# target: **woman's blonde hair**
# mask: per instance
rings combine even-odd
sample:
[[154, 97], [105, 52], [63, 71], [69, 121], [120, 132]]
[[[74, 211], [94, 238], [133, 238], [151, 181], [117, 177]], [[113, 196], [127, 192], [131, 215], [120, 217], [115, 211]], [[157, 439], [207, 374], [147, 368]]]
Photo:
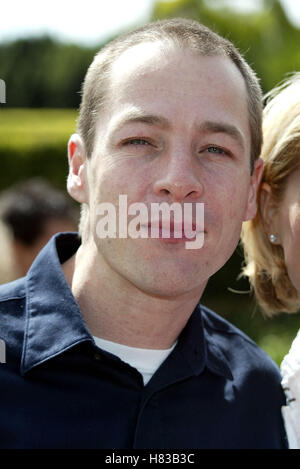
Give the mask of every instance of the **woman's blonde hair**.
[[264, 169], [262, 179], [258, 193], [258, 210], [255, 218], [243, 224], [241, 240], [244, 248], [245, 258], [245, 266], [242, 273], [248, 277], [257, 299], [265, 314], [269, 316], [279, 312], [294, 312], [298, 310], [300, 305], [300, 295], [291, 282], [288, 275], [284, 259], [284, 252], [282, 246], [272, 244], [269, 239], [264, 227], [260, 206], [261, 185], [265, 182], [269, 184], [274, 202], [277, 206], [282, 200], [287, 184], [288, 177], [300, 164], [300, 72], [297, 72], [279, 86], [266, 95], [266, 105], [263, 112], [263, 144], [261, 156], [264, 161]]

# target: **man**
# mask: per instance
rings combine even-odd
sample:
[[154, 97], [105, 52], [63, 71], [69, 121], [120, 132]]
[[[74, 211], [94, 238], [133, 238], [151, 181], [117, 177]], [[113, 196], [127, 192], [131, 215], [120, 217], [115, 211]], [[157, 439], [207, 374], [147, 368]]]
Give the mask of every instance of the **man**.
[[55, 233], [65, 231], [75, 231], [78, 223], [78, 218], [77, 211], [68, 195], [57, 189], [46, 181], [40, 178], [33, 178], [26, 181], [18, 183], [6, 190], [0, 197], [0, 216], [5, 225], [8, 229], [11, 239], [12, 262], [14, 273], [14, 279], [25, 275], [38, 253]]
[[[77, 134], [70, 137], [68, 191], [83, 207], [80, 229], [81, 241], [74, 235], [59, 235], [49, 243], [34, 262], [25, 280], [1, 288], [1, 337], [7, 345], [6, 363], [0, 369], [2, 385], [0, 439], [2, 447], [65, 448], [168, 448], [281, 448], [285, 446], [280, 410], [283, 400], [278, 371], [272, 361], [245, 335], [198, 303], [209, 277], [227, 261], [237, 245], [243, 220], [253, 217], [256, 210], [256, 190], [263, 166], [258, 158], [261, 142], [261, 92], [255, 75], [231, 44], [196, 22], [177, 19], [150, 24], [115, 40], [102, 50], [91, 65], [85, 80]], [[204, 205], [205, 227], [193, 216], [193, 234], [204, 233], [204, 245], [198, 249], [187, 249], [186, 219], [181, 223], [182, 235], [174, 216], [170, 221], [170, 237], [163, 237], [162, 220], [139, 221], [136, 228], [148, 236], [123, 236], [124, 222], [113, 235], [105, 237], [100, 215], [109, 204], [121, 213], [120, 195], [126, 196], [129, 216], [137, 203], [150, 210], [155, 203]]]

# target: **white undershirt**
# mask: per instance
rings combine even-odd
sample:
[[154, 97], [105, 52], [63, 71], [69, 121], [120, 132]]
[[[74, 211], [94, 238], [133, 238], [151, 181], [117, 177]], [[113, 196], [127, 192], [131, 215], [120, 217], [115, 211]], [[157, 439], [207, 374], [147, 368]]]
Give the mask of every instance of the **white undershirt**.
[[97, 346], [102, 349], [117, 356], [122, 360], [139, 371], [143, 377], [144, 385], [146, 385], [156, 371], [176, 346], [177, 340], [171, 348], [162, 350], [150, 349], [146, 349], [127, 346], [96, 337], [93, 337]]
[[300, 449], [300, 329], [292, 344], [289, 353], [284, 358], [281, 364], [282, 384], [286, 394], [287, 400], [287, 405], [282, 407], [282, 414], [284, 419], [286, 431], [288, 438], [290, 449]]

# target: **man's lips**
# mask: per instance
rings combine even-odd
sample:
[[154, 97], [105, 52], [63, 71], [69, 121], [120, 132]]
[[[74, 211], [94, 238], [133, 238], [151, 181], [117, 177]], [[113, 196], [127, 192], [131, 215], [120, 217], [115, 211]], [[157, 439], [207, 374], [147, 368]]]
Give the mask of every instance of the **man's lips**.
[[197, 233], [202, 233], [203, 231], [202, 227], [197, 226], [196, 222], [191, 220], [180, 223], [168, 220], [161, 220], [159, 221], [151, 221], [147, 223], [141, 223], [139, 227], [143, 230], [147, 230], [149, 237], [158, 238], [165, 238], [190, 240], [196, 237]]

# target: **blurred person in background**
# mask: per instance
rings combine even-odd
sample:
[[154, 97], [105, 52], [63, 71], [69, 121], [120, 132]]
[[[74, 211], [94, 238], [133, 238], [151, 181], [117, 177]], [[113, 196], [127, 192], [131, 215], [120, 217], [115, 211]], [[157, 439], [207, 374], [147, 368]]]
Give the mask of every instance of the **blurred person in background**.
[[12, 259], [3, 261], [7, 266], [6, 270], [3, 274], [4, 279], [8, 277], [8, 281], [26, 274], [33, 261], [39, 252], [52, 236], [58, 232], [77, 231], [78, 227], [78, 212], [71, 198], [66, 194], [41, 178], [34, 178], [32, 179], [18, 183], [2, 193], [0, 196], [0, 217], [3, 225], [2, 230], [2, 235], [9, 250], [6, 254], [7, 258], [12, 256]]
[[[244, 273], [248, 277], [264, 313], [269, 316], [281, 312], [297, 312], [300, 308], [300, 72], [298, 72], [268, 94], [263, 116], [263, 138], [262, 157], [264, 161], [264, 169], [261, 184], [258, 193], [259, 209], [255, 218], [245, 223], [242, 230], [242, 242], [244, 247], [246, 263]], [[289, 441], [290, 448], [300, 448], [300, 332], [298, 332], [289, 353], [285, 357], [281, 365], [283, 379], [282, 383], [287, 395], [287, 404], [282, 409]]]

